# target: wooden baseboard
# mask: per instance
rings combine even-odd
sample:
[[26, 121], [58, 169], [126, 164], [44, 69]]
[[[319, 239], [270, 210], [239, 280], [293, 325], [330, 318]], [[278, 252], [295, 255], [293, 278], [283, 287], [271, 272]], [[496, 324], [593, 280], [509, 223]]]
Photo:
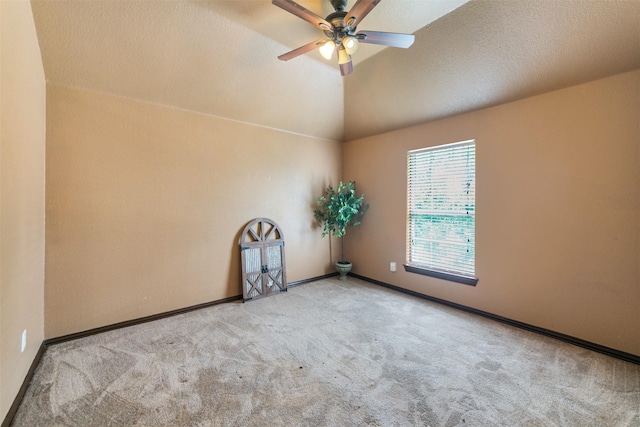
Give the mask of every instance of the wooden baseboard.
[[[45, 340], [44, 345], [46, 347], [64, 342], [86, 337], [97, 334], [153, 321], [185, 313], [192, 311], [226, 303], [242, 300], [242, 295], [235, 296], [178, 309], [139, 318], [104, 326]], [[336, 272], [325, 275], [288, 283], [287, 286], [292, 287], [319, 280], [332, 277], [339, 274]]]
[[348, 273], [352, 277], [393, 290], [441, 304], [470, 313], [494, 320], [506, 324], [546, 336], [590, 350], [632, 363], [640, 365], [640, 356], [618, 350], [587, 341], [557, 332], [500, 316], [487, 312], [444, 300], [424, 294], [406, 289], [353, 273]]
[[10, 408], [2, 422], [1, 427], [9, 427], [11, 424], [20, 405], [30, 383], [39, 364], [42, 357], [46, 351], [46, 347], [43, 342], [40, 346], [34, 358], [22, 384]]
[[143, 317], [121, 322], [92, 329], [45, 340], [44, 344], [46, 347], [57, 344], [105, 332], [149, 322], [166, 318], [196, 310], [205, 308], [221, 304], [237, 301], [242, 299], [241, 295], [235, 296], [200, 304]]
[[307, 279], [302, 280], [288, 283], [288, 287], [293, 287], [312, 282], [337, 276], [340, 274], [337, 272], [333, 272], [335, 273], [332, 273]]

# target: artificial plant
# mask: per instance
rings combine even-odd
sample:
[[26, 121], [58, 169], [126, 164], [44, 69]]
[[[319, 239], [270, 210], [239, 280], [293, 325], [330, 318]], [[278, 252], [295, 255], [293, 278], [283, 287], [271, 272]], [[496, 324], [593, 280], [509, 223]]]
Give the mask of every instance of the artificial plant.
[[324, 194], [320, 196], [317, 202], [318, 208], [314, 210], [314, 215], [317, 220], [323, 224], [323, 237], [330, 234], [341, 238], [341, 244], [342, 254], [339, 263], [348, 264], [344, 256], [344, 238], [348, 226], [358, 226], [362, 217], [368, 209], [370, 205], [364, 203], [364, 193], [359, 198], [356, 194], [356, 184], [353, 180], [346, 183], [340, 182], [336, 190], [329, 184]]

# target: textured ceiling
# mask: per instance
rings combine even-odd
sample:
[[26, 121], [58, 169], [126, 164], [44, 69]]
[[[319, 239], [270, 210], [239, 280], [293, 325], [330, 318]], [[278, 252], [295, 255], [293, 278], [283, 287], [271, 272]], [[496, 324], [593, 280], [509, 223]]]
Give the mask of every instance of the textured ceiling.
[[[32, 7], [47, 81], [99, 91], [219, 116], [327, 139], [342, 140], [344, 129], [344, 79], [340, 75], [337, 63], [324, 61], [317, 51], [287, 62], [277, 61], [277, 56], [323, 36], [321, 32], [305, 21], [271, 4], [269, 0], [159, 1], [50, 1], [32, 0]], [[467, 0], [441, 0], [432, 2], [421, 0], [387, 0], [381, 2], [367, 17], [358, 28], [412, 33], [458, 6]], [[298, 0], [300, 4], [323, 16], [333, 11], [328, 0]], [[363, 45], [357, 54], [356, 71], [360, 61], [382, 50], [377, 46]]]
[[[357, 77], [348, 81], [346, 87], [346, 139], [350, 140], [443, 117], [518, 99], [640, 68], [640, 0], [613, 1], [524, 0], [520, 1], [474, 1], [466, 4], [416, 33], [415, 49], [408, 51], [388, 49], [367, 61], [365, 67], [360, 67]], [[404, 88], [399, 96], [398, 87]]]
[[[409, 49], [382, 48], [363, 44], [354, 57], [355, 73], [345, 78], [341, 77], [336, 63], [324, 61], [315, 51], [287, 62], [276, 60], [277, 56], [318, 38], [322, 34], [308, 23], [272, 5], [269, 0], [215, 0], [211, 1], [115, 0], [31, 0], [47, 82], [74, 86], [333, 140], [357, 138], [598, 78], [640, 67], [640, 0], [521, 0], [517, 1], [485, 0], [384, 0], [366, 17], [358, 29], [416, 33], [416, 43]], [[304, 6], [324, 17], [332, 11], [328, 0], [297, 0]]]

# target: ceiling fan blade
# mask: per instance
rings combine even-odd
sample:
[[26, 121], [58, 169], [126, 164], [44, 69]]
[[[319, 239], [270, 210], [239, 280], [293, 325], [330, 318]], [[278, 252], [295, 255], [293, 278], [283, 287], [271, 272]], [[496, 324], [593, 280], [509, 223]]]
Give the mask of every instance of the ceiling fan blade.
[[272, 4], [273, 4], [307, 21], [319, 29], [325, 31], [333, 32], [334, 28], [332, 24], [327, 21], [323, 18], [312, 12], [302, 6], [291, 0], [272, 0]]
[[351, 9], [346, 16], [344, 20], [347, 27], [354, 29], [364, 18], [381, 0], [358, 0]]
[[401, 48], [407, 48], [411, 46], [415, 40], [415, 36], [411, 34], [392, 33], [388, 32], [370, 31], [365, 30], [357, 32], [356, 37], [360, 43], [365, 43], [382, 45]]
[[282, 55], [278, 56], [278, 59], [285, 61], [292, 59], [298, 56], [306, 53], [326, 43], [326, 40], [316, 40], [291, 51]]

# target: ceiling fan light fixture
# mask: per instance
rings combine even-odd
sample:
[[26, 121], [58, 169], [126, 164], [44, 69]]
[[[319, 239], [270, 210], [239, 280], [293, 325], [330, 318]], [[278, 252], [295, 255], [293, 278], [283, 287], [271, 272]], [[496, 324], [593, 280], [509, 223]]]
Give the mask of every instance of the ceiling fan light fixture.
[[353, 36], [348, 36], [343, 38], [342, 43], [348, 55], [351, 55], [355, 53], [358, 49], [359, 44], [357, 38]]
[[304, 45], [277, 57], [280, 60], [287, 61], [318, 48], [322, 56], [328, 60], [332, 59], [333, 53], [337, 48], [338, 61], [341, 75], [346, 76], [353, 72], [352, 56], [358, 48], [359, 43], [372, 44], [402, 48], [409, 48], [413, 43], [416, 37], [411, 34], [406, 34], [376, 31], [361, 31], [356, 34], [356, 28], [376, 5], [383, 0], [356, 0], [349, 12], [345, 11], [348, 0], [329, 0], [335, 11], [324, 18], [295, 2], [298, 0], [271, 0], [272, 4], [308, 22], [323, 32], [325, 37]]
[[320, 46], [319, 50], [324, 59], [330, 60], [332, 56], [335, 49], [335, 43], [331, 40], [329, 40], [321, 46]]
[[345, 64], [350, 62], [351, 60], [350, 56], [345, 49], [339, 49], [338, 52], [338, 63], [341, 64]]

